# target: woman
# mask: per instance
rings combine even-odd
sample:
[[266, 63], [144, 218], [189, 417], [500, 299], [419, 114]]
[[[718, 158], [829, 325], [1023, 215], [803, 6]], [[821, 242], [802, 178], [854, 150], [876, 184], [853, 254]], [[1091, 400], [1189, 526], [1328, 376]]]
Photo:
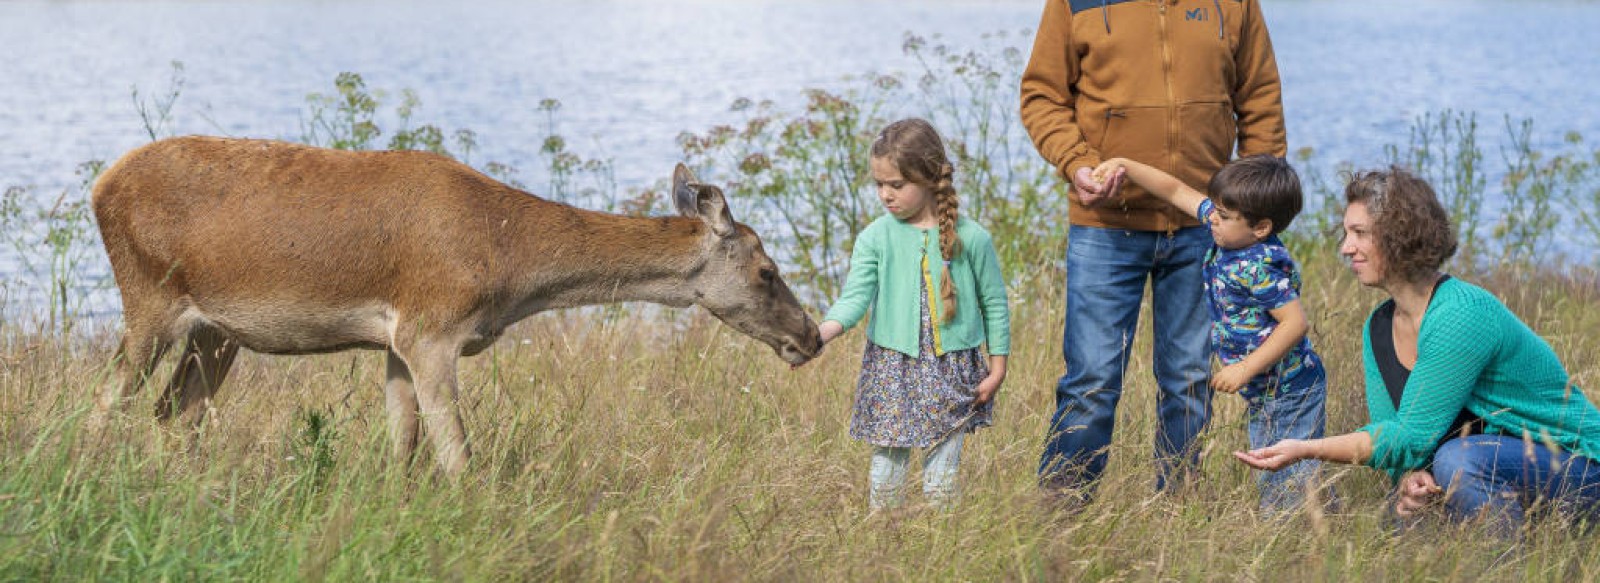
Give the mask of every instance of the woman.
[[1234, 454], [1243, 462], [1258, 469], [1276, 470], [1302, 459], [1364, 464], [1387, 471], [1398, 483], [1396, 512], [1406, 517], [1442, 493], [1448, 511], [1456, 519], [1487, 515], [1497, 530], [1515, 531], [1534, 500], [1556, 501], [1566, 510], [1600, 517], [1600, 411], [1569, 378], [1552, 349], [1489, 292], [1438, 271], [1456, 248], [1455, 231], [1430, 185], [1402, 169], [1357, 174], [1347, 187], [1341, 251], [1360, 283], [1385, 290], [1392, 298], [1373, 312], [1364, 335], [1366, 394], [1370, 423], [1353, 433], [1313, 440], [1284, 440], [1265, 448]]

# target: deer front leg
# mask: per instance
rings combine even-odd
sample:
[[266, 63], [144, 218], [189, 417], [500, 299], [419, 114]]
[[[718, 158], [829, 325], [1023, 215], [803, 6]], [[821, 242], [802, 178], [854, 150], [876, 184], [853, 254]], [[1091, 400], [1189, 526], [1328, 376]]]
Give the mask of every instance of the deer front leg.
[[418, 436], [418, 401], [411, 371], [408, 364], [392, 349], [387, 352], [387, 380], [384, 388], [385, 392], [386, 406], [389, 417], [393, 457], [396, 462], [408, 466], [413, 458]]
[[132, 326], [125, 332], [114, 358], [116, 376], [106, 384], [96, 401], [96, 415], [102, 417], [111, 411], [121, 411], [134, 394], [143, 386], [170, 345], [169, 340], [154, 333], [147, 333], [144, 328]]
[[418, 341], [407, 361], [415, 383], [416, 396], [422, 419], [433, 443], [437, 461], [447, 475], [454, 477], [460, 474], [470, 456], [463, 426], [457, 411], [456, 402], [457, 390], [456, 363], [460, 350], [459, 343], [431, 341]]

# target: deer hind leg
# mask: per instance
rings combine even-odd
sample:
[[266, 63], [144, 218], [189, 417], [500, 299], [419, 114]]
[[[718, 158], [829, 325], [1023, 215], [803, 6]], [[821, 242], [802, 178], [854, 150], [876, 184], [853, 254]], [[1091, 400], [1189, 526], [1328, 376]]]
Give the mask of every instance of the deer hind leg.
[[238, 342], [216, 327], [208, 325], [199, 325], [190, 332], [180, 361], [174, 374], [156, 405], [156, 417], [163, 422], [168, 422], [175, 416], [181, 415], [187, 419], [192, 427], [198, 428], [203, 420], [206, 410], [229, 371], [239, 348]]
[[414, 381], [415, 392], [421, 416], [434, 447], [437, 461], [446, 474], [453, 477], [460, 474], [470, 456], [462, 423], [457, 410], [456, 400], [457, 390], [456, 364], [460, 351], [460, 344], [428, 339], [420, 339], [408, 348], [399, 353], [405, 358]]
[[392, 349], [387, 352], [387, 380], [385, 386], [386, 407], [389, 415], [393, 457], [397, 462], [408, 465], [412, 461], [418, 437], [418, 399], [409, 365]]

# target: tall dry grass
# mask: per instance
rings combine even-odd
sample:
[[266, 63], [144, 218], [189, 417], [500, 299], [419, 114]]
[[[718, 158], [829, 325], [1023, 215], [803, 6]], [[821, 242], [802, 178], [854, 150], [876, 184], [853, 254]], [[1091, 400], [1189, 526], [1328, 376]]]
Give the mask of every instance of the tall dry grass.
[[[919, 505], [877, 515], [866, 511], [867, 446], [847, 439], [846, 428], [863, 337], [852, 331], [812, 364], [792, 372], [764, 346], [738, 335], [701, 311], [577, 311], [537, 316], [519, 325], [489, 353], [464, 361], [460, 400], [476, 457], [459, 483], [440, 477], [426, 448], [411, 469], [388, 462], [380, 354], [361, 351], [313, 358], [243, 355], [198, 434], [152, 421], [155, 385], [101, 433], [84, 429], [91, 395], [103, 382], [115, 335], [111, 328], [74, 341], [5, 328], [0, 363], [0, 578], [12, 580], [189, 579], [312, 580], [988, 580], [1175, 579], [1593, 580], [1600, 577], [1600, 547], [1594, 534], [1572, 534], [1561, 520], [1540, 523], [1517, 545], [1440, 523], [1397, 535], [1384, 518], [1386, 488], [1377, 471], [1330, 467], [1342, 509], [1278, 523], [1256, 518], [1253, 478], [1228, 455], [1246, 444], [1238, 399], [1219, 395], [1213, 427], [1205, 434], [1203, 480], [1189, 491], [1157, 496], [1149, 457], [1155, 428], [1148, 331], [1138, 337], [1108, 467], [1097, 502], [1073, 514], [1054, 507], [1036, 490], [1034, 473], [1059, 373], [1060, 284], [1044, 279], [1015, 293], [1015, 355], [992, 427], [969, 439], [961, 469], [963, 500], [949, 513]], [[1378, 295], [1359, 288], [1332, 256], [1302, 256], [1314, 341], [1330, 366], [1330, 431], [1348, 431], [1363, 423], [1359, 327]], [[1600, 315], [1595, 287], [1535, 273], [1478, 276], [1553, 344], [1578, 381], [1593, 384], [1600, 358], [1590, 337]]]

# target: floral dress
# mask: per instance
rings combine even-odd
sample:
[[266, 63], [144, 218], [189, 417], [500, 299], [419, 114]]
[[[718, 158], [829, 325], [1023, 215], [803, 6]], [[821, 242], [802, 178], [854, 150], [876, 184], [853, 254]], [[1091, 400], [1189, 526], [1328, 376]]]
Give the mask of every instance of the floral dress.
[[921, 288], [920, 340], [919, 355], [911, 356], [867, 342], [849, 432], [850, 436], [880, 447], [926, 447], [937, 444], [958, 431], [972, 431], [978, 427], [991, 425], [992, 401], [981, 407], [973, 408], [978, 383], [989, 375], [987, 365], [978, 347], [948, 352], [941, 356], [935, 354], [927, 285], [925, 281]]

